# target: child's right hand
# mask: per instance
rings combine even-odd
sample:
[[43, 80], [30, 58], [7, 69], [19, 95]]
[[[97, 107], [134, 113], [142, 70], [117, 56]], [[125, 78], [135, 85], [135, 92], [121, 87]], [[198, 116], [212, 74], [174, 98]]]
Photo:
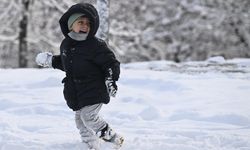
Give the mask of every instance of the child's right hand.
[[39, 53], [36, 57], [36, 61], [37, 65], [44, 67], [51, 67], [52, 65], [52, 60], [53, 54], [49, 52], [41, 52], [43, 53]]

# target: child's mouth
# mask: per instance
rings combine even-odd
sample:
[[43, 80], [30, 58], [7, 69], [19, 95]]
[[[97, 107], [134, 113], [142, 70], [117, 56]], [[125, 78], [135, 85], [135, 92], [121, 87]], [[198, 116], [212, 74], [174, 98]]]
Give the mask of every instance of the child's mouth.
[[88, 32], [84, 31], [81, 31], [80, 29], [79, 33], [83, 33], [84, 34]]

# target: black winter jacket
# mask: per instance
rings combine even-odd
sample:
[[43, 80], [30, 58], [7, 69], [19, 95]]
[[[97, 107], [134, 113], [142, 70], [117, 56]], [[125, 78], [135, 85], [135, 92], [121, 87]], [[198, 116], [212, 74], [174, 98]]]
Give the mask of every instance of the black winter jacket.
[[[66, 76], [63, 80], [64, 85], [64, 89], [63, 93], [68, 106], [75, 111], [85, 106], [99, 103], [103, 103], [107, 104], [110, 100], [110, 98], [106, 88], [105, 82], [105, 78], [108, 74], [108, 69], [111, 68], [113, 72], [113, 80], [116, 81], [118, 80], [120, 72], [120, 62], [116, 59], [114, 54], [104, 41], [100, 39], [95, 37], [95, 33], [96, 33], [99, 26], [99, 18], [96, 9], [92, 5], [85, 3], [78, 3], [80, 4], [73, 5], [61, 18], [59, 22], [62, 32], [65, 36], [65, 38], [62, 42], [60, 48], [60, 55], [53, 56], [52, 60], [52, 64], [53, 68], [56, 68], [66, 72]], [[75, 13], [82, 13], [86, 14], [90, 21], [90, 31], [88, 36], [86, 40], [82, 41], [76, 41], [72, 39], [67, 35], [69, 31], [67, 25], [68, 18]]]

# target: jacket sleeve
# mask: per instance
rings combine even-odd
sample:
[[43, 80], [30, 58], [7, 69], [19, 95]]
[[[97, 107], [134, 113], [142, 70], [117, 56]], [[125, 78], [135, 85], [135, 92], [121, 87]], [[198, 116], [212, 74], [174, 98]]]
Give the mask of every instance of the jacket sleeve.
[[52, 67], [55, 69], [59, 69], [63, 71], [64, 71], [64, 68], [62, 64], [61, 56], [59, 55], [54, 55], [52, 58]]
[[101, 67], [105, 75], [105, 77], [109, 77], [110, 75], [110, 69], [112, 72], [112, 78], [115, 82], [116, 81], [119, 79], [120, 71], [120, 63], [116, 58], [114, 54], [110, 48], [107, 45], [104, 41], [102, 41], [98, 43], [98, 47], [96, 51], [95, 52], [94, 58], [94, 62], [99, 66]]

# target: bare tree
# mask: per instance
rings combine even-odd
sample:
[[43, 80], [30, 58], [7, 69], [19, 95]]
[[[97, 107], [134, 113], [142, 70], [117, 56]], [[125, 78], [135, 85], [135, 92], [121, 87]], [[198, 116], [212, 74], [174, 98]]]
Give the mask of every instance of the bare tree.
[[19, 66], [20, 68], [24, 68], [27, 67], [28, 60], [27, 59], [28, 44], [27, 41], [27, 32], [29, 20], [28, 19], [30, 0], [22, 0], [22, 19], [20, 21], [19, 26], [20, 30], [19, 33]]

